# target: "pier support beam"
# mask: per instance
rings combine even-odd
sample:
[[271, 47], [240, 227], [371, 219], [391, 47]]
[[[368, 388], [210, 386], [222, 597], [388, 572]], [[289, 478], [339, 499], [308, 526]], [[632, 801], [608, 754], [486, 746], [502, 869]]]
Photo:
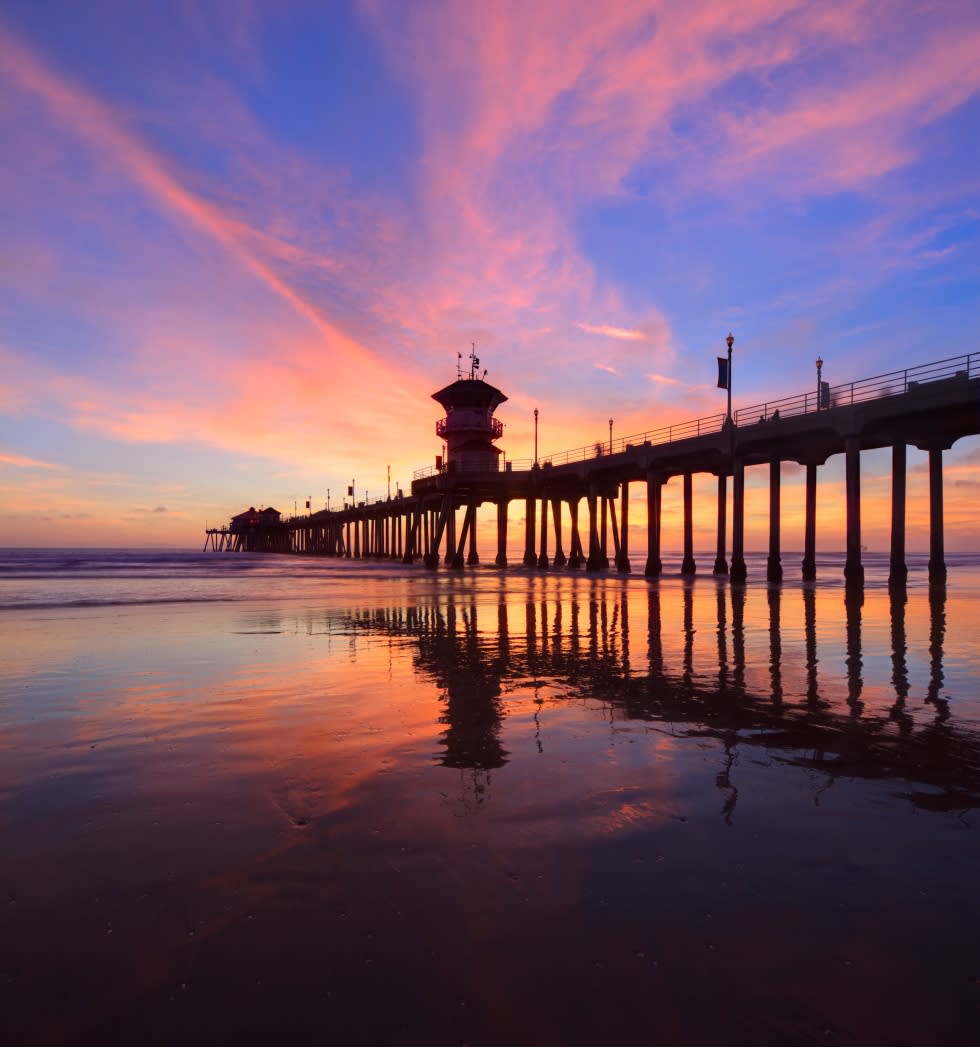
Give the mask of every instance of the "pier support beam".
[[568, 566], [572, 568], [578, 568], [583, 565], [585, 558], [578, 525], [580, 497], [574, 497], [569, 500], [570, 532], [570, 554]]
[[719, 576], [728, 576], [728, 566], [726, 558], [727, 512], [727, 474], [721, 473], [718, 477], [717, 524], [717, 539], [716, 558], [713, 569], [713, 574]]
[[549, 566], [548, 553], [548, 498], [544, 494], [541, 499], [540, 544], [540, 550], [536, 565], [540, 569], [547, 569]]
[[781, 523], [780, 500], [780, 462], [778, 458], [770, 462], [770, 495], [769, 548], [767, 566], [767, 581], [781, 584], [783, 577], [780, 554], [780, 527]]
[[647, 559], [644, 573], [646, 577], [659, 577], [662, 572], [662, 563], [660, 554], [661, 542], [661, 508], [663, 479], [658, 473], [650, 469], [647, 473], [647, 529], [648, 533], [647, 552]]
[[892, 445], [892, 493], [890, 557], [888, 585], [892, 588], [901, 588], [907, 584], [906, 545], [906, 475], [907, 453], [906, 445], [903, 440]]
[[744, 583], [747, 577], [747, 573], [744, 555], [744, 517], [745, 507], [744, 490], [745, 480], [744, 476], [745, 464], [741, 458], [735, 458], [733, 472], [733, 511], [732, 534], [732, 557], [730, 575], [731, 581], [735, 583]]
[[598, 495], [594, 484], [592, 484], [587, 497], [589, 517], [589, 549], [586, 567], [586, 571], [598, 571], [603, 565], [603, 554], [598, 527], [597, 510]]
[[473, 566], [478, 565], [480, 561], [477, 549], [476, 537], [477, 531], [477, 505], [474, 501], [470, 506], [469, 510], [472, 515], [470, 523], [468, 553], [466, 561], [468, 566]]
[[536, 499], [532, 496], [528, 496], [526, 500], [526, 509], [525, 548], [523, 560], [524, 567], [535, 567], [537, 560], [535, 550], [536, 518]]
[[846, 485], [846, 544], [845, 583], [847, 587], [862, 587], [864, 583], [864, 570], [861, 560], [860, 476], [860, 441], [855, 435], [847, 438], [845, 443], [846, 453], [845, 465]]
[[681, 574], [687, 576], [694, 575], [696, 571], [696, 565], [693, 554], [693, 500], [692, 475], [689, 471], [683, 474], [683, 502], [684, 516], [683, 529], [684, 551], [681, 569]]
[[804, 558], [802, 562], [802, 577], [804, 581], [812, 581], [816, 579], [815, 549], [816, 519], [817, 464], [813, 463], [806, 463], [805, 509]]
[[448, 565], [453, 563], [456, 552], [456, 508], [451, 496], [449, 496], [449, 506], [447, 514], [445, 518], [445, 547], [444, 562]]
[[552, 507], [552, 515], [554, 524], [555, 552], [552, 564], [556, 567], [562, 567], [566, 565], [567, 559], [563, 549], [561, 525], [561, 500], [558, 498], [554, 498], [551, 503]]
[[942, 447], [931, 447], [929, 453], [930, 556], [928, 566], [929, 585], [946, 585], [947, 571], [944, 559], [944, 511], [943, 498]]
[[616, 567], [620, 573], [631, 573], [631, 568], [628, 549], [629, 486], [628, 482], [624, 480], [622, 484], [621, 497], [619, 545]]
[[507, 537], [508, 499], [502, 498], [497, 504], [497, 551], [495, 562], [496, 567], [504, 568], [508, 567], [507, 554]]

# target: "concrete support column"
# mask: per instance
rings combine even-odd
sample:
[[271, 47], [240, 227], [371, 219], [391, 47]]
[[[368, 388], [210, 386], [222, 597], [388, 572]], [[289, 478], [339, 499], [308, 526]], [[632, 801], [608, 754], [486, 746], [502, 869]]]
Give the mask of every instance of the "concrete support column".
[[597, 509], [598, 496], [594, 484], [590, 488], [587, 499], [589, 516], [589, 549], [586, 564], [586, 571], [598, 571], [603, 565], [603, 556], [598, 528]]
[[569, 499], [570, 533], [570, 549], [569, 568], [577, 568], [582, 566], [584, 559], [580, 533], [578, 523], [580, 498], [577, 496]]
[[537, 562], [538, 569], [545, 569], [549, 568], [548, 551], [548, 500], [546, 496], [542, 496], [541, 503], [540, 540], [540, 550]]
[[846, 450], [845, 470], [846, 474], [846, 523], [847, 535], [846, 546], [845, 581], [847, 587], [862, 587], [864, 582], [864, 571], [861, 559], [860, 479], [860, 443], [858, 437], [848, 437], [845, 444]]
[[681, 575], [694, 575], [696, 571], [696, 566], [693, 554], [693, 508], [692, 475], [689, 471], [683, 475], [683, 496], [684, 518], [683, 528], [684, 552], [681, 569]]
[[647, 493], [648, 543], [647, 560], [644, 573], [646, 577], [659, 577], [662, 572], [662, 563], [660, 554], [661, 538], [660, 534], [662, 490], [662, 478], [651, 469], [647, 474]]
[[508, 567], [507, 554], [507, 534], [508, 500], [505, 498], [497, 503], [497, 552], [495, 562], [496, 566], [503, 568]]
[[561, 500], [555, 497], [552, 501], [552, 513], [554, 525], [555, 547], [555, 553], [552, 564], [556, 567], [561, 567], [566, 565], [567, 559], [563, 549], [561, 525]]
[[776, 459], [770, 462], [770, 496], [769, 549], [767, 565], [767, 581], [777, 583], [781, 583], [783, 576], [780, 554], [780, 527], [781, 523], [780, 500], [780, 461]]
[[713, 575], [728, 576], [728, 566], [726, 558], [727, 516], [727, 476], [724, 472], [718, 476], [717, 525], [717, 539], [716, 558], [713, 570]]
[[536, 500], [532, 495], [526, 498], [526, 523], [525, 550], [523, 560], [524, 566], [531, 567], [536, 566], [535, 540], [536, 528]]
[[600, 552], [601, 566], [607, 568], [609, 567], [608, 547], [607, 541], [608, 535], [608, 498], [604, 494], [601, 499], [601, 531], [599, 548]]
[[945, 585], [947, 578], [947, 571], [944, 559], [944, 519], [942, 457], [942, 448], [929, 448], [930, 557], [928, 565], [929, 585]]
[[890, 559], [888, 583], [890, 587], [904, 587], [907, 581], [907, 568], [905, 555], [906, 531], [906, 472], [907, 450], [904, 442], [896, 442], [892, 447], [892, 498]]
[[624, 480], [622, 486], [620, 505], [620, 551], [616, 566], [620, 573], [631, 573], [631, 568], [628, 549], [629, 486], [628, 482]]
[[745, 504], [744, 493], [745, 479], [744, 474], [745, 464], [742, 459], [736, 458], [734, 462], [733, 477], [732, 555], [730, 575], [731, 582], [744, 583], [747, 577], [747, 573], [744, 555], [744, 520]]
[[354, 520], [354, 550], [353, 555], [355, 559], [359, 559], [361, 556], [361, 520]]
[[480, 563], [477, 547], [476, 537], [477, 529], [477, 506], [475, 502], [471, 504], [469, 511], [471, 514], [469, 534], [468, 537], [468, 553], [466, 561], [467, 565], [474, 566]]
[[804, 581], [812, 581], [816, 579], [815, 549], [816, 523], [816, 507], [817, 467], [815, 463], [806, 463], [805, 512], [804, 557], [802, 563], [802, 577]]
[[445, 530], [445, 547], [444, 562], [447, 564], [452, 564], [456, 553], [456, 540], [457, 536], [456, 523], [456, 511], [454, 505], [449, 511], [446, 519]]

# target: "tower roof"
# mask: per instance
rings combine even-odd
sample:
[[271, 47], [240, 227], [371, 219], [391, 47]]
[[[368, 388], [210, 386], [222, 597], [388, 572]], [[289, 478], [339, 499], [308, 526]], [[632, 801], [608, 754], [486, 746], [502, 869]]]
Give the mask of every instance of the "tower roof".
[[509, 398], [498, 389], [481, 379], [461, 379], [432, 394], [432, 398], [442, 405], [447, 411], [451, 408], [462, 407], [474, 407], [492, 410]]

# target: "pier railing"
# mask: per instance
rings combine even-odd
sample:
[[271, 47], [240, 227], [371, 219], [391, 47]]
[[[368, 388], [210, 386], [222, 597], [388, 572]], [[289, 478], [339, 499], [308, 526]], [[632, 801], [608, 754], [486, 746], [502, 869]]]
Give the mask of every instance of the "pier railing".
[[[539, 466], [553, 466], [569, 464], [623, 452], [646, 443], [661, 445], [718, 432], [723, 428], [726, 414], [722, 413], [670, 425], [612, 440], [599, 441], [574, 449], [540, 457]], [[499, 470], [524, 471], [530, 470], [534, 464], [533, 458], [521, 459], [511, 459], [502, 463]], [[431, 466], [417, 470], [413, 474], [414, 481], [420, 479], [446, 472], [446, 465], [441, 467]]]
[[[822, 398], [817, 389], [740, 408], [733, 413], [735, 426], [745, 426], [772, 419], [793, 417], [904, 393], [937, 381], [975, 378], [980, 376], [980, 352], [952, 357], [927, 364], [894, 371], [824, 389]], [[563, 465], [620, 453], [644, 444], [661, 445], [718, 432], [724, 427], [726, 416], [721, 413], [611, 440], [599, 440], [585, 446], [540, 457], [539, 465]], [[511, 460], [501, 463], [500, 470], [527, 471], [534, 466], [533, 458]], [[441, 467], [432, 466], [414, 471], [412, 479], [417, 480], [447, 472], [445, 464]]]
[[980, 354], [966, 354], [920, 366], [894, 371], [857, 381], [829, 387], [821, 400], [816, 389], [807, 392], [738, 409], [734, 414], [736, 426], [742, 426], [776, 418], [791, 417], [905, 393], [933, 382], [961, 378], [966, 379], [980, 375]]

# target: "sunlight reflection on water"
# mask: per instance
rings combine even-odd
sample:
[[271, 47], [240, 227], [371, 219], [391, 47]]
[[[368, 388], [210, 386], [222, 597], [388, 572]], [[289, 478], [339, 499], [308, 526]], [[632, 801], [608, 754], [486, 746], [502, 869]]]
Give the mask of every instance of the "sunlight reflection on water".
[[[143, 588], [166, 603], [130, 602], [132, 564], [74, 581], [33, 580], [44, 596], [2, 613], [8, 654], [0, 670], [0, 831], [5, 855], [0, 933], [7, 944], [0, 998], [17, 1039], [140, 1040], [266, 1039], [297, 1034], [312, 1000], [326, 1029], [369, 1041], [649, 1042], [649, 1012], [672, 1042], [949, 1042], [963, 1039], [980, 961], [970, 922], [980, 861], [975, 816], [980, 797], [980, 656], [974, 644], [980, 574], [971, 563], [953, 570], [945, 595], [914, 583], [903, 600], [876, 583], [849, 601], [838, 582], [736, 589], [705, 576], [693, 581], [480, 571], [466, 577], [270, 559], [227, 575], [203, 562], [186, 585], [172, 562]], [[58, 1016], [46, 1004], [49, 986], [58, 985]], [[28, 586], [24, 570], [0, 594]]]

